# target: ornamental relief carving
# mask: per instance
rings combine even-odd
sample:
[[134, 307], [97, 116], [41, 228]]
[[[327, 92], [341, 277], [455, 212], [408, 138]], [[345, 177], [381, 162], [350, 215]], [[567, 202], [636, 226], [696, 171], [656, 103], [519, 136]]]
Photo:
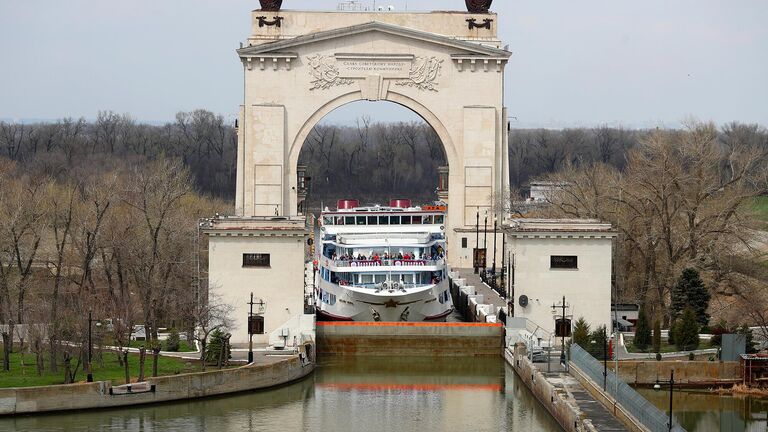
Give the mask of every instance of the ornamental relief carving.
[[336, 85], [349, 85], [353, 83], [351, 79], [341, 78], [338, 66], [336, 65], [334, 57], [318, 54], [314, 56], [308, 57], [308, 61], [312, 78], [311, 82], [313, 86], [310, 90], [323, 89], [327, 89]]
[[437, 87], [438, 83], [437, 80], [440, 74], [442, 64], [443, 60], [439, 60], [435, 57], [416, 57], [410, 70], [408, 79], [397, 81], [395, 85], [415, 87], [422, 90], [438, 91]]
[[352, 58], [346, 55], [340, 60], [334, 56], [318, 54], [307, 58], [311, 77], [311, 90], [328, 89], [334, 86], [349, 85], [360, 79], [364, 79], [369, 76], [379, 76], [384, 79], [391, 79], [399, 86], [415, 87], [420, 90], [433, 91], [438, 91], [438, 79], [441, 72], [443, 60], [433, 57], [413, 57], [393, 56], [389, 58]]

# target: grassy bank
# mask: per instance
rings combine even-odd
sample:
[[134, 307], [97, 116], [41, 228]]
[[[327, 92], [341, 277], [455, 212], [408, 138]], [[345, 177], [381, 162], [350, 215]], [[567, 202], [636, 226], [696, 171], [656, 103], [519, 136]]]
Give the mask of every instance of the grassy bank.
[[[0, 388], [64, 384], [64, 365], [59, 366], [59, 372], [53, 375], [50, 371], [46, 355], [45, 370], [42, 376], [38, 376], [34, 354], [27, 354], [23, 356], [24, 366], [21, 365], [22, 357], [19, 353], [12, 353], [11, 358], [11, 372], [0, 372]], [[99, 381], [110, 380], [115, 385], [125, 384], [125, 378], [124, 369], [119, 365], [116, 353], [104, 351], [102, 355], [103, 364], [99, 364], [98, 353], [94, 353], [94, 380]], [[168, 375], [201, 371], [199, 363], [181, 359], [161, 356], [158, 361], [158, 375]], [[139, 354], [129, 354], [129, 369], [132, 381], [136, 381], [139, 369]], [[145, 376], [151, 376], [152, 366], [152, 357], [148, 353], [145, 364]], [[86, 375], [81, 364], [75, 378], [76, 382], [85, 382]], [[76, 366], [78, 360], [72, 359], [72, 369]]]
[[754, 209], [758, 216], [765, 224], [765, 228], [768, 229], [768, 196], [756, 197], [754, 203]]
[[[197, 351], [195, 346], [184, 340], [181, 340], [179, 346], [179, 350], [176, 352], [195, 352]], [[145, 341], [131, 341], [128, 347], [135, 348], [139, 348], [143, 346], [148, 346], [148, 343]], [[161, 349], [164, 351], [169, 351], [167, 345], [167, 341], [161, 341], [162, 345]]]
[[[625, 341], [626, 347], [628, 352], [633, 353], [649, 353], [653, 352], [650, 346], [648, 350], [644, 351], [639, 350], [634, 344], [634, 340], [630, 338], [626, 338]], [[675, 345], [670, 345], [665, 337], [662, 340], [660, 352], [663, 353], [677, 352], [680, 351]], [[710, 343], [710, 341], [702, 341], [696, 349], [704, 349], [715, 348]]]

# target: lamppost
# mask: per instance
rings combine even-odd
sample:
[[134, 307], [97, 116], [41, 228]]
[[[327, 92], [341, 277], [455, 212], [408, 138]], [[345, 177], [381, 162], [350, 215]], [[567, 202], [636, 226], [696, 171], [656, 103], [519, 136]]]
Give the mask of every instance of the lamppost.
[[[608, 337], [607, 330], [604, 331], [604, 336], [603, 340], [604, 344], [603, 356], [604, 370], [603, 374], [604, 376], [603, 390], [607, 392], [607, 369], [608, 347]], [[618, 370], [616, 370], [616, 377], [618, 377]]]
[[674, 368], [670, 372], [670, 380], [659, 380], [658, 377], [654, 386], [654, 390], [660, 390], [662, 385], [669, 385], [670, 389], [669, 400], [669, 415], [668, 430], [671, 432], [673, 425], [673, 401], [674, 383], [675, 385], [674, 376]]
[[479, 207], [477, 207], [476, 220], [476, 240], [474, 254], [473, 258], [474, 264], [474, 274], [478, 274], [479, 272], [478, 260], [479, 242]]
[[500, 287], [498, 291], [504, 293], [504, 298], [507, 298], [506, 281], [507, 279], [506, 272], [508, 269], [506, 266], [506, 261], [504, 258], [506, 251], [506, 234], [502, 230], [502, 248], [501, 265], [502, 263], [501, 272]]
[[562, 309], [560, 320], [556, 318], [556, 324], [555, 328], [556, 334], [561, 337], [561, 350], [560, 363], [564, 365], [566, 364], [565, 359], [565, 337], [571, 335], [565, 333], [570, 333], [570, 327], [566, 328], [566, 300], [565, 296], [563, 296], [561, 305], [552, 304], [553, 315], [558, 309]]
[[487, 254], [487, 229], [488, 215], [486, 210], [484, 221], [484, 236], [483, 251], [484, 249], [483, 257], [482, 280], [485, 281], [486, 279]]
[[253, 298], [253, 294], [251, 291], [250, 296], [250, 301], [248, 302], [250, 309], [249, 308], [248, 323], [249, 344], [248, 361], [249, 364], [253, 363], [254, 359], [253, 346], [252, 338], [254, 329], [252, 328], [253, 312], [253, 307], [254, 303]]
[[[606, 329], [603, 336], [603, 350], [602, 354], [604, 367], [603, 376], [604, 377], [603, 384], [603, 390], [606, 391], [607, 387], [607, 356], [608, 344], [607, 346], [608, 336]], [[594, 345], [597, 342], [593, 339], [590, 343]]]
[[497, 238], [496, 240], [497, 234], [497, 220], [495, 215], [493, 221], [494, 230], [493, 243], [493, 253], [492, 276], [492, 285], [494, 290], [497, 290], [496, 279], [496, 250]]
[[88, 365], [87, 382], [93, 382], [92, 363], [92, 311], [93, 310], [89, 309], [88, 316]]

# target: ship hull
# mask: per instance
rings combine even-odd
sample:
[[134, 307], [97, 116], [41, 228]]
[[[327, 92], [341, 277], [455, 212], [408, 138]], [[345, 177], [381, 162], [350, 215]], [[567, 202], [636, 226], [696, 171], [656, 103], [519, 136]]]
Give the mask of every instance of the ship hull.
[[409, 289], [405, 292], [399, 291], [394, 292], [384, 291], [377, 293], [373, 290], [342, 286], [323, 281], [319, 281], [317, 297], [317, 310], [319, 319], [329, 321], [388, 322], [405, 322], [444, 321], [453, 310], [453, 305], [449, 290], [447, 281], [425, 287]]

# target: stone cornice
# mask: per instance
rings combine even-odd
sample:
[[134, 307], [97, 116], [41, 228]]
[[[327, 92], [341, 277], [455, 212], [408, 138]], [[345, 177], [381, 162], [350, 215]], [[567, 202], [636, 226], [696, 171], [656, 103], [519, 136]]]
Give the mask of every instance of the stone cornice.
[[238, 55], [244, 60], [249, 57], [254, 57], [260, 54], [275, 53], [307, 44], [371, 32], [380, 32], [425, 42], [429, 42], [440, 45], [458, 49], [477, 55], [491, 57], [506, 60], [513, 54], [505, 50], [487, 46], [479, 43], [465, 41], [433, 33], [408, 28], [376, 21], [367, 23], [304, 35], [293, 38], [241, 48], [237, 50]]

